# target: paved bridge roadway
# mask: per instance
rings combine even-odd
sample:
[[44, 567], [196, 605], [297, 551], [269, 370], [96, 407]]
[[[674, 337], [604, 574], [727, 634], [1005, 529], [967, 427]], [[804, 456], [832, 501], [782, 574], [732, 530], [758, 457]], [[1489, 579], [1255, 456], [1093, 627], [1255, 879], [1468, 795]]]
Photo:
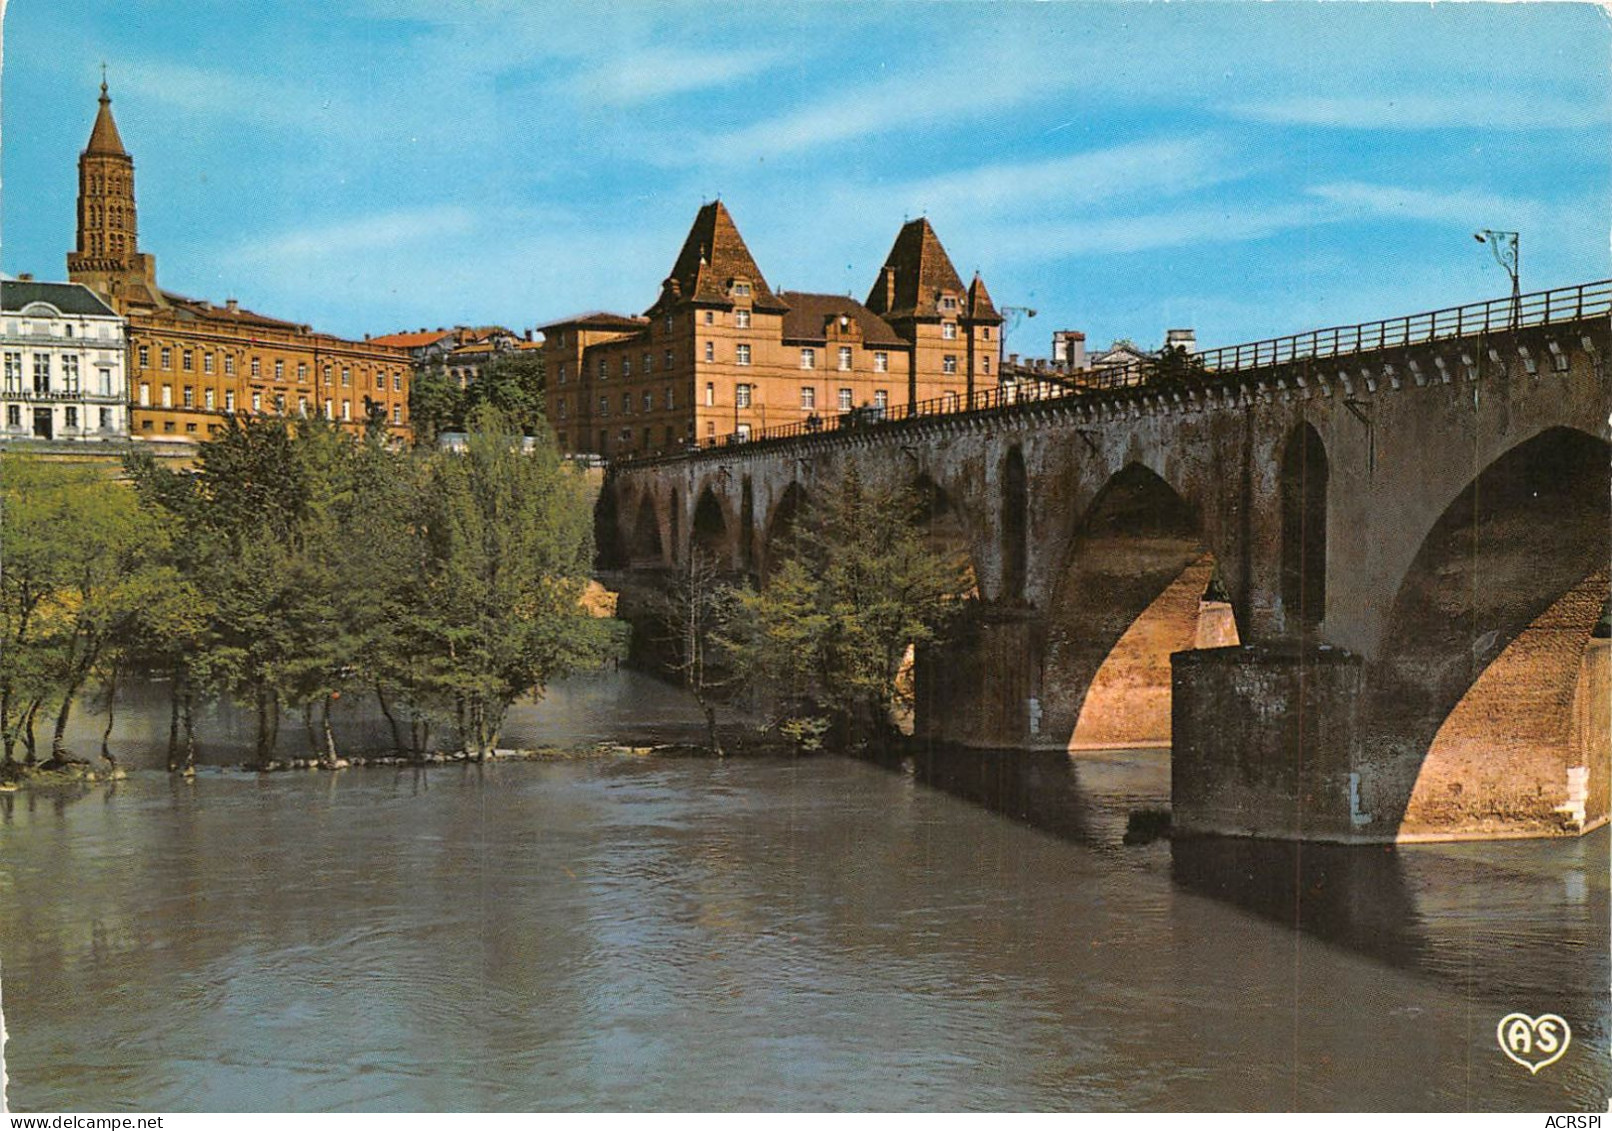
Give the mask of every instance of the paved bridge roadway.
[[994, 390], [960, 412], [918, 404], [861, 427], [774, 430], [755, 441], [612, 467], [600, 502], [600, 554], [628, 578], [624, 610], [700, 548], [764, 580], [778, 535], [854, 460], [867, 477], [917, 488], [928, 499], [931, 535], [969, 555], [980, 596], [947, 647], [917, 657], [916, 727], [922, 736], [992, 750], [1171, 745], [1175, 826], [1185, 832], [1351, 841], [1572, 834], [1606, 821], [1608, 810], [1608, 642], [1598, 631], [1609, 589], [1612, 282], [1598, 283], [1209, 352], [1201, 372], [1119, 371], [1098, 388]]

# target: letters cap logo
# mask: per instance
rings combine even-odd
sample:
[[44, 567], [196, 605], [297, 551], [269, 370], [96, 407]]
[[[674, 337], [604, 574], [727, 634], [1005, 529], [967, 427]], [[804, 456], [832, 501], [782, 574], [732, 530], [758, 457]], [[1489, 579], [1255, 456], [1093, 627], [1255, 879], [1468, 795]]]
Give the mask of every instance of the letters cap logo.
[[1533, 1074], [1559, 1059], [1567, 1049], [1571, 1039], [1571, 1028], [1560, 1015], [1548, 1013], [1535, 1018], [1515, 1011], [1502, 1018], [1497, 1027], [1497, 1039], [1500, 1047], [1507, 1057], [1528, 1069]]

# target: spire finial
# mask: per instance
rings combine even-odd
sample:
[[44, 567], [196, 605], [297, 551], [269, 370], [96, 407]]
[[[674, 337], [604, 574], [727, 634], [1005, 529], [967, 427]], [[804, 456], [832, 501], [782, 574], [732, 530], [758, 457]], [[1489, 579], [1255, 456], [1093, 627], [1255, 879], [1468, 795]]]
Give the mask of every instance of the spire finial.
[[100, 91], [101, 101], [109, 101], [107, 79], [107, 64], [103, 61], [100, 65], [102, 76]]

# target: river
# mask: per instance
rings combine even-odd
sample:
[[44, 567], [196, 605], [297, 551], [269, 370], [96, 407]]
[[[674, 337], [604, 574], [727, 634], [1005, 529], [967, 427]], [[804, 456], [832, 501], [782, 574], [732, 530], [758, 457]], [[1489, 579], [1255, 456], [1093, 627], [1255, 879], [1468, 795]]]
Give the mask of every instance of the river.
[[[1575, 840], [1347, 849], [1207, 841], [1121, 845], [1128, 811], [1168, 800], [1167, 750], [1056, 757], [981, 755], [917, 758], [886, 767], [844, 757], [699, 759], [642, 757], [257, 775], [207, 766], [191, 784], [148, 769], [82, 793], [0, 794], [0, 938], [11, 1106], [18, 1111], [689, 1109], [1606, 1109], [1609, 963], [1608, 830]], [[570, 681], [511, 721], [512, 743], [686, 735], [696, 716], [674, 691], [627, 672]], [[1510, 1011], [1562, 1014], [1575, 1032], [1566, 1055], [1534, 1076], [1500, 1054], [1494, 1026]], [[117, 731], [137, 767], [158, 764], [161, 751], [139, 745], [166, 724], [149, 704]]]

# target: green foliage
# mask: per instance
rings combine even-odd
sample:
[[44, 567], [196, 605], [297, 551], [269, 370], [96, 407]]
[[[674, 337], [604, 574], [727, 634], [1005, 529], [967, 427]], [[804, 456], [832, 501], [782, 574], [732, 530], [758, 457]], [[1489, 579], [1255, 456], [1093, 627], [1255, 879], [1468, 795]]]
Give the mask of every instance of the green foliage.
[[413, 377], [410, 393], [410, 417], [418, 444], [433, 447], [441, 432], [466, 430], [467, 422], [483, 410], [494, 411], [521, 435], [537, 435], [544, 427], [545, 370], [541, 351], [528, 349], [497, 354], [474, 381], [462, 389], [440, 361]]
[[708, 744], [718, 755], [722, 753], [713, 699], [737, 682], [732, 671], [729, 641], [741, 611], [741, 592], [723, 578], [714, 558], [696, 546], [690, 552], [687, 567], [680, 571], [663, 597], [657, 615], [662, 630], [661, 641], [668, 649], [673, 669], [701, 707], [706, 719]]
[[409, 403], [409, 415], [416, 442], [423, 446], [434, 447], [439, 433], [461, 430], [463, 426], [465, 391], [461, 389], [457, 381], [449, 376], [442, 364], [439, 362], [415, 374], [410, 384]]
[[1179, 345], [1165, 345], [1151, 363], [1150, 383], [1173, 387], [1199, 384], [1207, 377], [1202, 357]]
[[853, 463], [838, 486], [820, 496], [801, 518], [791, 544], [779, 548], [784, 559], [763, 590], [744, 594], [730, 637], [734, 666], [782, 704], [802, 735], [820, 739], [823, 728], [812, 719], [827, 719], [845, 730], [849, 741], [885, 741], [895, 712], [909, 695], [900, 676], [908, 648], [937, 644], [970, 584], [966, 563], [934, 549], [920, 524], [921, 506], [915, 493], [885, 489], [866, 482]]
[[420, 578], [420, 607], [429, 611], [415, 622], [422, 653], [438, 661], [422, 672], [418, 691], [436, 710], [451, 702], [461, 736], [470, 751], [483, 754], [494, 744], [505, 710], [520, 694], [541, 689], [551, 678], [604, 658], [615, 636], [579, 603], [591, 570], [593, 552], [591, 508], [582, 476], [562, 460], [547, 434], [526, 446], [511, 421], [489, 407], [472, 412], [470, 440], [462, 453], [434, 452], [426, 465], [422, 529], [425, 567]]
[[262, 418], [231, 426], [203, 446], [193, 474], [174, 473], [138, 458], [129, 467], [146, 511], [173, 529], [167, 561], [178, 600], [152, 600], [132, 652], [144, 665], [171, 673], [186, 749], [170, 763], [190, 761], [190, 704], [194, 697], [227, 696], [257, 705], [259, 762], [273, 757], [282, 710], [300, 711], [320, 759], [337, 758], [331, 707], [344, 695], [373, 692], [392, 727], [395, 745], [420, 754], [434, 725], [457, 723], [461, 744], [480, 755], [492, 748], [508, 705], [554, 677], [605, 656], [616, 635], [578, 604], [592, 565], [591, 513], [581, 477], [561, 461], [548, 435], [525, 442], [494, 409], [477, 408], [465, 452], [392, 450], [377, 433], [360, 440], [327, 421]]
[[467, 421], [483, 409], [493, 410], [509, 423], [517, 434], [536, 435], [544, 425], [545, 368], [541, 351], [523, 350], [498, 355], [465, 391], [464, 411]]
[[12, 761], [20, 741], [30, 762], [37, 756], [37, 726], [48, 717], [54, 720], [52, 760], [64, 758], [63, 738], [77, 693], [112, 659], [120, 641], [147, 610], [152, 587], [161, 570], [164, 530], [145, 530], [131, 493], [98, 469], [0, 453], [0, 511], [4, 524], [5, 569], [0, 572], [0, 740], [6, 762]]

